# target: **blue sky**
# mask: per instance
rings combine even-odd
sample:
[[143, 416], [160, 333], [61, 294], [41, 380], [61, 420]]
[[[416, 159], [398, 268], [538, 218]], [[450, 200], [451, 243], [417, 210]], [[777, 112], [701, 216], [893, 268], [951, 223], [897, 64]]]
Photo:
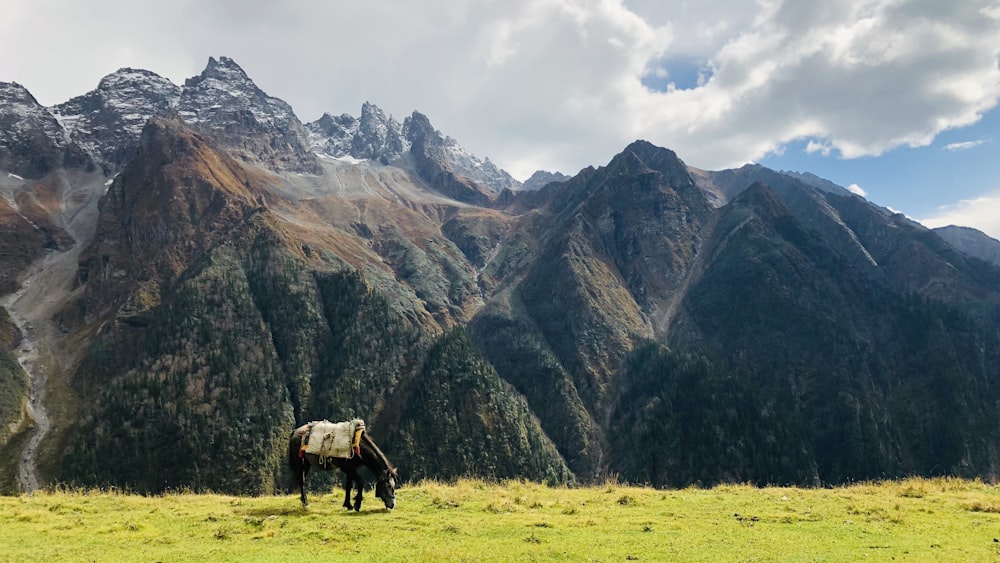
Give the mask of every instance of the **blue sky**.
[[846, 159], [836, 154], [823, 154], [819, 151], [807, 152], [808, 140], [791, 142], [781, 150], [759, 159], [759, 163], [777, 170], [808, 171], [846, 187], [856, 184], [870, 201], [903, 213], [932, 227], [960, 222], [964, 224], [974, 223], [995, 238], [1000, 238], [1000, 210], [983, 199], [1000, 199], [1000, 109], [994, 108], [973, 125], [941, 132], [929, 146], [915, 148], [906, 146], [894, 148], [880, 155]]
[[507, 0], [499, 3], [476, 0], [295, 0], [181, 0], [153, 3], [130, 0], [5, 0], [0, 25], [0, 80], [21, 82], [44, 105], [54, 105], [94, 89], [102, 77], [124, 66], [151, 70], [179, 84], [203, 70], [209, 56], [231, 56], [263, 90], [290, 103], [302, 121], [313, 121], [326, 112], [359, 114], [362, 102], [372, 102], [400, 121], [416, 109], [475, 154], [487, 157], [522, 180], [539, 168], [573, 174], [585, 166], [605, 164], [632, 140], [641, 139], [672, 149], [689, 165], [714, 171], [755, 161], [774, 168], [811, 172], [846, 186], [856, 184], [873, 201], [930, 224], [967, 224], [1000, 238], [1000, 115], [1000, 0]]

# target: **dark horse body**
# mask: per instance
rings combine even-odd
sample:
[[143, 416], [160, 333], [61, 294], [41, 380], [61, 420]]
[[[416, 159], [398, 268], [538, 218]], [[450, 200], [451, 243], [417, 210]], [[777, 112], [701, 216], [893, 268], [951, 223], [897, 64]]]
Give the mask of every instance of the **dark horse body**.
[[[398, 473], [374, 442], [363, 431], [359, 445], [361, 453], [349, 459], [339, 458], [322, 458], [314, 454], [301, 452], [301, 446], [304, 435], [309, 431], [309, 425], [305, 425], [293, 431], [290, 437], [289, 448], [289, 463], [293, 478], [294, 486], [300, 487], [302, 507], [308, 506], [306, 487], [306, 477], [311, 467], [326, 470], [338, 468], [345, 473], [345, 496], [343, 507], [360, 511], [363, 498], [364, 481], [359, 472], [360, 466], [366, 466], [376, 477], [376, 496], [382, 499], [387, 509], [393, 509], [395, 502], [395, 491], [398, 480]], [[357, 494], [352, 505], [350, 495], [353, 484], [357, 486]]]

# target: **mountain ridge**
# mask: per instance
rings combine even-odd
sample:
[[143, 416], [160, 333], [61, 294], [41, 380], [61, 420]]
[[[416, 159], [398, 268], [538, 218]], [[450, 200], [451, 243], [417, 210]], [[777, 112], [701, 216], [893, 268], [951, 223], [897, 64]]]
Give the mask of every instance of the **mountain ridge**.
[[[598, 482], [614, 473], [625, 481], [665, 486], [732, 482], [822, 484], [914, 474], [999, 478], [1000, 435], [995, 426], [1000, 395], [1000, 268], [965, 253], [933, 231], [807, 174], [777, 172], [755, 165], [720, 172], [691, 168], [672, 151], [638, 139], [601, 166], [585, 168], [572, 177], [542, 175], [523, 187], [488, 161], [471, 155], [415, 111], [401, 123], [366, 101], [359, 117], [327, 115], [303, 125], [287, 103], [263, 93], [233, 60], [222, 56], [179, 87], [148, 71], [123, 69], [103, 79], [96, 90], [49, 111], [18, 86], [0, 88], [0, 118], [14, 125], [0, 141], [0, 258], [6, 317], [0, 317], [0, 366], [16, 366], [26, 350], [57, 362], [27, 361], [3, 374], [12, 384], [0, 404], [4, 427], [17, 428], [4, 442], [42, 444], [21, 449], [28, 475], [0, 465], [0, 484], [70, 482], [156, 492], [176, 487], [257, 494], [284, 489], [283, 442], [293, 425], [313, 419], [362, 417], [406, 478], [527, 478], [557, 483]], [[48, 406], [51, 429], [33, 423], [23, 404]], [[47, 380], [60, 399], [41, 401], [31, 384]], [[224, 474], [211, 470], [221, 459], [238, 460], [238, 469]]]

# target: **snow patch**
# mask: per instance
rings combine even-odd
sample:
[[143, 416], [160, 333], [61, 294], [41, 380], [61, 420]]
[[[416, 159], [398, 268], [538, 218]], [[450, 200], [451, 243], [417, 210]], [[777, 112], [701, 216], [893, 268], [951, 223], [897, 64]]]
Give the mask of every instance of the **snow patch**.
[[341, 156], [330, 156], [334, 160], [351, 164], [358, 164], [365, 163], [370, 161], [366, 159], [361, 159], [354, 157], [350, 155], [345, 155]]

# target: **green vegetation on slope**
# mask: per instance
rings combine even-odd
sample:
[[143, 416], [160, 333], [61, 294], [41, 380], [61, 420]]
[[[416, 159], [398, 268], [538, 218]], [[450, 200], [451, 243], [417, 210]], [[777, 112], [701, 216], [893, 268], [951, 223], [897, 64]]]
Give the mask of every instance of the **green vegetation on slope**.
[[587, 488], [551, 488], [526, 482], [490, 483], [463, 480], [451, 486], [427, 481], [399, 490], [396, 510], [366, 509], [359, 513], [340, 508], [341, 494], [315, 495], [308, 510], [300, 509], [297, 496], [242, 497], [184, 494], [147, 497], [95, 491], [40, 492], [33, 496], [0, 497], [0, 561], [274, 561], [301, 558], [342, 561], [843, 561], [995, 561], [1000, 554], [1000, 489], [982, 483], [949, 479], [910, 480], [825, 489], [726, 487], [710, 489], [660, 490], [620, 486], [613, 483]]
[[612, 469], [628, 482], [677, 487], [695, 484], [705, 486], [727, 483], [753, 482], [759, 485], [789, 483], [815, 485], [819, 482], [809, 444], [800, 431], [804, 415], [793, 410], [791, 395], [764, 395], [755, 384], [753, 375], [696, 354], [673, 352], [651, 342], [635, 352], [626, 366], [622, 391], [612, 416], [612, 444], [617, 454], [611, 460]]
[[524, 395], [544, 430], [559, 449], [569, 468], [581, 479], [587, 481], [598, 477], [600, 470], [600, 459], [602, 431], [587, 411], [570, 375], [565, 371], [551, 350], [546, 347], [542, 335], [526, 321], [481, 314], [470, 326], [470, 330], [486, 357], [496, 369], [497, 373]]
[[[984, 322], [949, 304], [894, 292], [885, 280], [868, 276], [849, 264], [841, 253], [793, 217], [768, 188], [759, 185], [749, 189], [724, 209], [710, 250], [711, 260], [686, 297], [670, 348], [715, 359], [714, 372], [725, 372], [726, 383], [710, 394], [698, 385], [680, 387], [686, 402], [708, 410], [715, 419], [728, 420], [729, 428], [771, 426], [774, 432], [741, 431], [736, 435], [708, 432], [697, 444], [700, 449], [735, 447], [737, 455], [718, 455], [722, 468], [743, 481], [810, 484], [817, 478], [824, 484], [919, 474], [995, 478], [999, 471], [995, 445], [998, 438], [996, 401], [981, 398], [998, 396], [1000, 349], [993, 318]], [[639, 376], [648, 393], [631, 399], [641, 405], [670, 390], [655, 383], [670, 381], [666, 371]], [[659, 425], [670, 426], [680, 410], [659, 406]], [[782, 450], [772, 452], [766, 468], [758, 465], [758, 455], [745, 455], [772, 449], [776, 442]], [[679, 486], [691, 482], [674, 474], [668, 482]], [[638, 411], [625, 417], [642, 418], [647, 414]], [[981, 316], [992, 310], [982, 305]]]
[[[405, 478], [477, 476], [573, 482], [573, 476], [520, 395], [502, 381], [461, 329], [436, 338], [420, 332], [355, 272], [315, 272], [273, 242], [265, 229], [248, 245], [219, 245], [188, 271], [177, 288], [164, 293], [161, 303], [141, 316], [110, 324], [78, 373], [77, 387], [91, 400], [64, 461], [60, 481], [82, 486], [114, 486], [150, 494], [184, 488], [240, 494], [266, 494], [286, 491], [289, 481], [284, 455], [288, 434], [298, 424], [317, 419], [344, 420], [359, 416]], [[311, 487], [330, 486], [333, 475], [318, 471]]]
[[246, 277], [229, 249], [220, 248], [198, 273], [184, 283], [168, 307], [161, 308], [142, 331], [132, 332], [134, 340], [109, 344], [105, 353], [92, 354], [82, 371], [100, 391], [65, 462], [64, 477], [73, 483], [120, 486], [148, 493], [181, 487], [249, 493], [273, 492], [275, 478], [293, 420], [286, 389], [271, 336], [257, 308], [253, 304]]
[[410, 392], [397, 434], [403, 441], [403, 447], [397, 448], [401, 455], [397, 461], [406, 477], [413, 479], [432, 477], [447, 478], [476, 475], [498, 479], [517, 478], [544, 480], [554, 483], [572, 482], [573, 478], [553, 444], [541, 429], [524, 398], [499, 377], [491, 365], [482, 358], [464, 329], [456, 328], [445, 334], [430, 350], [422, 372], [416, 379]]

